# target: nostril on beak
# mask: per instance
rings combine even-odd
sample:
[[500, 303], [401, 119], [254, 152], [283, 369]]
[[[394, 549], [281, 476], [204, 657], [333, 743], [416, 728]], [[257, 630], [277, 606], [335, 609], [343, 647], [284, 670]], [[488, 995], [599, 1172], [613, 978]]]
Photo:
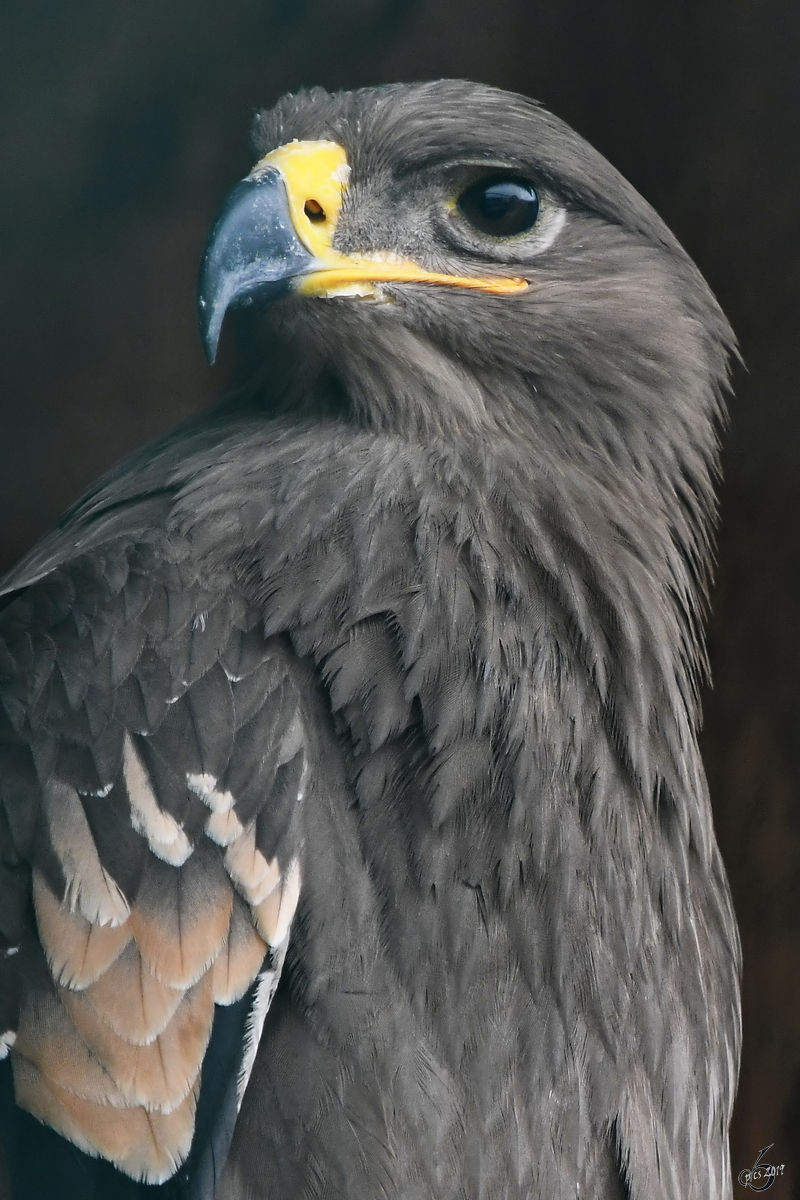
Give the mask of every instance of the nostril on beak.
[[304, 205], [304, 213], [312, 222], [319, 223], [325, 221], [326, 217], [326, 213], [317, 200], [313, 199], [308, 199]]

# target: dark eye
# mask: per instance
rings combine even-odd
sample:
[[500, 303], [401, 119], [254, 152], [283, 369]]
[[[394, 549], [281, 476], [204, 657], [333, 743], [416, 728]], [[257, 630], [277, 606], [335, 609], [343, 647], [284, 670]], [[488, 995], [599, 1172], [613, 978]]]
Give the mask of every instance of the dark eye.
[[457, 201], [457, 207], [472, 225], [481, 232], [497, 237], [508, 237], [524, 233], [531, 229], [537, 219], [540, 208], [540, 199], [534, 186], [524, 178], [505, 175], [498, 175], [480, 180], [467, 189]]

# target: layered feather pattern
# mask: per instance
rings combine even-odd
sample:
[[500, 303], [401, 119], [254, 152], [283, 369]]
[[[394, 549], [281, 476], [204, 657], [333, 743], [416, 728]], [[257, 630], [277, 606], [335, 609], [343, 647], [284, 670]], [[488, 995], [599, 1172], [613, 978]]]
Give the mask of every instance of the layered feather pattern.
[[0, 764], [3, 779], [5, 858], [30, 862], [35, 926], [3, 929], [22, 983], [12, 1060], [17, 1101], [90, 1154], [102, 1154], [131, 1176], [157, 1183], [170, 1177], [190, 1153], [203, 1059], [218, 1006], [235, 1004], [283, 946], [300, 893], [300, 812], [308, 767], [301, 710], [284, 642], [263, 637], [257, 617], [224, 576], [203, 587], [185, 542], [163, 539], [140, 546], [118, 541], [92, 560], [67, 565], [7, 609], [2, 618], [5, 696]]

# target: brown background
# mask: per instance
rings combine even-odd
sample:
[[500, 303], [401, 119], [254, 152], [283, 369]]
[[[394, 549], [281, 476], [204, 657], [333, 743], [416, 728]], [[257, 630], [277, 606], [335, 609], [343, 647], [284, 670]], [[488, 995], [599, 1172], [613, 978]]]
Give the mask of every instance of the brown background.
[[800, 355], [800, 9], [796, 0], [214, 0], [3, 0], [0, 33], [0, 566], [10, 565], [101, 469], [221, 392], [230, 364], [225, 352], [213, 372], [204, 365], [194, 321], [195, 272], [206, 229], [226, 189], [249, 167], [247, 128], [251, 110], [304, 83], [337, 87], [456, 74], [536, 95], [593, 141], [662, 213], [705, 272], [737, 330], [747, 370], [739, 370], [726, 449], [720, 560], [711, 641], [716, 687], [706, 699], [705, 749], [722, 847], [732, 881], [745, 947], [745, 1052], [733, 1137], [733, 1172], [752, 1164], [759, 1149], [774, 1141], [770, 1161], [787, 1165], [770, 1196], [800, 1198], [800, 781], [800, 479], [800, 408], [795, 397]]

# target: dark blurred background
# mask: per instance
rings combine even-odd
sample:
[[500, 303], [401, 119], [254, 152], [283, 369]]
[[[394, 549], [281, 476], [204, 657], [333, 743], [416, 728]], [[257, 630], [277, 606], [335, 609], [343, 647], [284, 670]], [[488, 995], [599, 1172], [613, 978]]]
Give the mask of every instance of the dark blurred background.
[[536, 96], [593, 142], [658, 209], [702, 268], [737, 330], [746, 368], [738, 371], [726, 450], [718, 576], [710, 638], [716, 688], [706, 696], [704, 745], [721, 845], [732, 882], [745, 950], [744, 1062], [731, 1146], [735, 1176], [771, 1141], [770, 1161], [787, 1165], [771, 1196], [800, 1198], [800, 475], [800, 233], [800, 7], [795, 0], [242, 0], [67, 0], [1, 0], [0, 25], [0, 567], [9, 566], [104, 467], [220, 394], [230, 371], [230, 357], [207, 369], [195, 326], [195, 275], [205, 232], [227, 188], [250, 167], [248, 129], [252, 110], [303, 84], [340, 87], [445, 76], [466, 76]]

